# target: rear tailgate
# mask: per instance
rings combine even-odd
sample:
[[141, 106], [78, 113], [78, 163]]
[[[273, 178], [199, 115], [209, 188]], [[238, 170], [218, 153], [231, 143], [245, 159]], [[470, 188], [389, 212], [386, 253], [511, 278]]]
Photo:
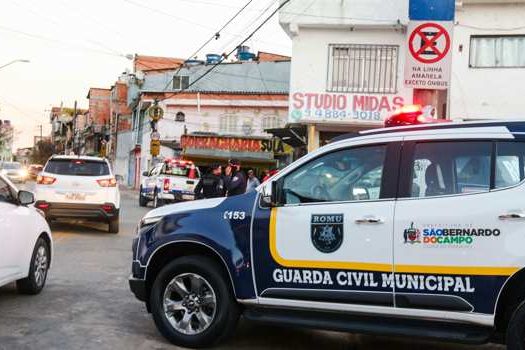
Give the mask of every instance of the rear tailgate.
[[[189, 199], [193, 199], [194, 191], [198, 181], [198, 179], [191, 179], [187, 177], [179, 176], [166, 176], [164, 181], [169, 181], [169, 192], [176, 193], [182, 193], [183, 199]], [[187, 195], [187, 198], [183, 196]]]

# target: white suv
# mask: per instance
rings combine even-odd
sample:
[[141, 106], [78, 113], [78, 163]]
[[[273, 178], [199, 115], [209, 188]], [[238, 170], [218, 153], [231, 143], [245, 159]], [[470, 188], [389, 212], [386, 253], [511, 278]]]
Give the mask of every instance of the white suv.
[[37, 294], [42, 290], [45, 284], [51, 261], [52, 243], [51, 231], [45, 219], [31, 205], [34, 201], [34, 195], [30, 192], [17, 190], [9, 180], [0, 175], [0, 237], [2, 244], [0, 244], [0, 286], [16, 281], [18, 292], [25, 294]]
[[110, 233], [118, 233], [119, 225], [120, 195], [117, 182], [112, 172], [109, 162], [105, 158], [82, 156], [54, 156], [49, 159], [42, 172], [37, 178], [35, 190], [37, 200], [35, 206], [44, 212], [48, 220], [60, 218], [75, 218], [96, 221], [104, 221], [108, 223]]

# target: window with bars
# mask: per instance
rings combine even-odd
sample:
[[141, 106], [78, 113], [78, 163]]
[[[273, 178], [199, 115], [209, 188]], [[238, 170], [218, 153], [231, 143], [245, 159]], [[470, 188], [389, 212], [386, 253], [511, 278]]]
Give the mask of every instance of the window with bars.
[[327, 91], [334, 92], [363, 93], [379, 93], [390, 94], [397, 93], [397, 74], [399, 46], [391, 45], [340, 44], [331, 44], [329, 47], [329, 61], [328, 72]]
[[238, 120], [237, 116], [231, 115], [223, 115], [225, 116], [221, 116], [219, 122], [219, 126], [220, 132], [225, 133], [235, 133], [239, 131], [238, 128]]
[[263, 131], [267, 129], [279, 128], [282, 127], [280, 118], [277, 116], [267, 116], [262, 119], [262, 127]]

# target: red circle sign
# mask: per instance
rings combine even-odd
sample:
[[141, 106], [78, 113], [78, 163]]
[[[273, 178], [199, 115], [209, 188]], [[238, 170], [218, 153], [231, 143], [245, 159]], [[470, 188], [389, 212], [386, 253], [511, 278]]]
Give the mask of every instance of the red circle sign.
[[[451, 44], [450, 35], [444, 27], [436, 23], [423, 23], [414, 29], [410, 35], [409, 40], [409, 51], [416, 60], [422, 63], [430, 64], [438, 62], [446, 56], [450, 48]], [[419, 47], [415, 47], [417, 43], [419, 43]]]

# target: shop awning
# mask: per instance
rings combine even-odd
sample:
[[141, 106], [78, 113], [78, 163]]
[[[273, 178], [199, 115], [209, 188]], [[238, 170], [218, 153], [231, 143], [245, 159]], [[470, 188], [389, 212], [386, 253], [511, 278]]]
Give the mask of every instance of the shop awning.
[[269, 129], [265, 129], [265, 131], [281, 139], [285, 143], [293, 147], [299, 147], [303, 146], [307, 144], [306, 139], [306, 126], [292, 126], [294, 127], [277, 128]]

